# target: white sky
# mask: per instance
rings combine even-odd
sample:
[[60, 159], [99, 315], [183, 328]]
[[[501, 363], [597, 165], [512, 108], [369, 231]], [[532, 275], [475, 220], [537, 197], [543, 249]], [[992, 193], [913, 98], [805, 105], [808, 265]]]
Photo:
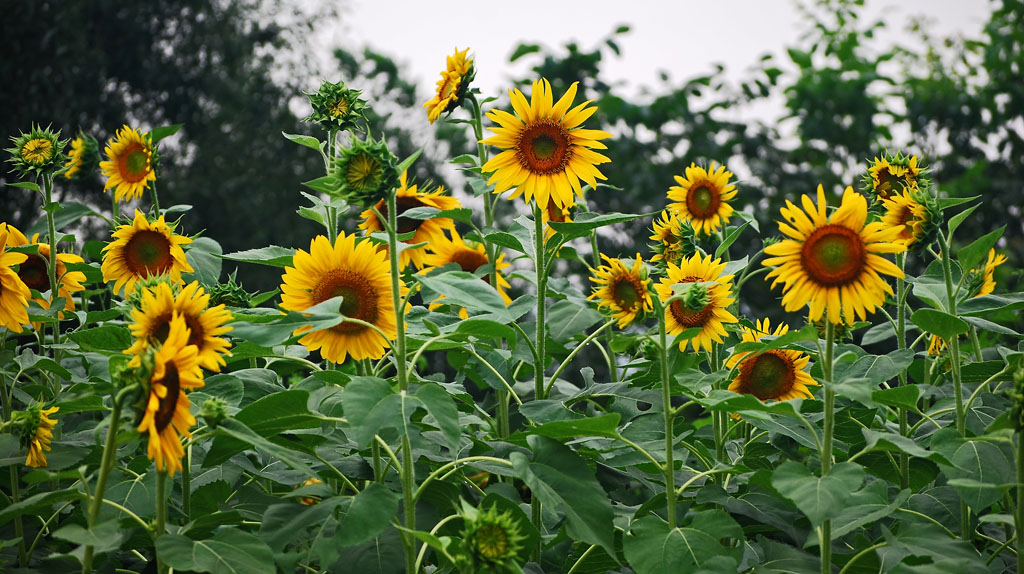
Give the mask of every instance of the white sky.
[[[674, 2], [648, 0], [567, 2], [558, 0], [506, 2], [427, 2], [420, 0], [349, 0], [342, 9], [340, 30], [333, 30], [333, 40], [349, 48], [367, 45], [392, 57], [407, 70], [406, 79], [418, 85], [424, 101], [429, 97], [452, 49], [470, 47], [475, 57], [478, 74], [475, 83], [487, 96], [506, 91], [511, 77], [524, 75], [529, 65], [537, 60], [528, 56], [511, 66], [507, 58], [521, 41], [559, 49], [572, 39], [584, 50], [593, 49], [620, 24], [630, 24], [631, 32], [617, 37], [623, 56], [603, 62], [608, 79], [628, 81], [632, 89], [659, 84], [659, 72], [666, 71], [675, 82], [711, 71], [713, 63], [723, 63], [730, 78], [738, 79], [768, 51], [786, 61], [784, 46], [796, 42], [804, 23], [791, 0], [681, 0]], [[888, 33], [900, 33], [914, 16], [928, 15], [933, 36], [956, 34], [977, 37], [992, 8], [989, 0], [882, 0], [867, 0], [865, 24], [869, 19], [886, 18]]]

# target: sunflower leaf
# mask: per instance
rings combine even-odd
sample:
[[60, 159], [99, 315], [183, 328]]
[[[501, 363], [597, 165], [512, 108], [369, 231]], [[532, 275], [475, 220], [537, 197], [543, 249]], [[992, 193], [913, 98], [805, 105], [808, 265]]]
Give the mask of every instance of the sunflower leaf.
[[321, 151], [326, 142], [321, 142], [316, 138], [312, 136], [282, 132], [282, 135], [287, 139], [302, 146], [320, 151]]
[[962, 319], [944, 312], [933, 309], [919, 309], [912, 314], [910, 318], [912, 322], [923, 330], [933, 334], [947, 341], [952, 337], [965, 333], [969, 330], [969, 324]]
[[723, 539], [744, 540], [743, 529], [723, 510], [714, 509], [695, 513], [688, 524], [673, 529], [658, 516], [644, 516], [630, 525], [630, 534], [623, 539], [624, 551], [630, 565], [639, 574], [659, 574], [667, 572], [731, 572], [738, 571], [739, 560], [743, 555], [742, 546], [724, 545]]
[[223, 259], [234, 261], [266, 265], [283, 268], [291, 265], [293, 257], [296, 249], [270, 245], [270, 246], [256, 249], [252, 249], [224, 254], [217, 256]]
[[957, 259], [960, 263], [963, 269], [974, 269], [981, 263], [1003, 234], [1006, 228], [1005, 225], [997, 229], [988, 233], [966, 246], [957, 251]]
[[416, 160], [423, 153], [423, 147], [419, 148], [419, 149], [399, 163], [396, 169], [400, 174], [406, 171]]
[[812, 526], [818, 526], [826, 520], [839, 515], [850, 495], [860, 487], [864, 479], [864, 469], [856, 463], [844, 462], [837, 464], [823, 477], [814, 476], [804, 465], [793, 461], [786, 461], [773, 472], [771, 480], [772, 486], [793, 503], [810, 519]]
[[177, 570], [184, 571], [232, 574], [273, 574], [276, 570], [273, 551], [267, 544], [252, 534], [238, 529], [229, 529], [225, 528], [217, 531], [212, 538], [203, 540], [194, 540], [179, 534], [166, 534], [158, 538], [156, 544], [156, 551], [165, 564]]
[[160, 141], [177, 133], [184, 124], [172, 124], [174, 125], [165, 126], [153, 129], [149, 134], [152, 144], [156, 144]]

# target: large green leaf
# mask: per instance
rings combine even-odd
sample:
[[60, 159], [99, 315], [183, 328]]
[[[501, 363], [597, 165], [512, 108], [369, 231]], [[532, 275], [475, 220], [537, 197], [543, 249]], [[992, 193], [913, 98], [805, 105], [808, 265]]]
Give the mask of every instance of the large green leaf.
[[458, 410], [454, 401], [451, 396], [440, 384], [426, 383], [417, 391], [415, 396], [432, 417], [445, 438], [447, 444], [452, 453], [457, 453], [461, 438], [462, 431], [459, 421]]
[[194, 240], [186, 253], [187, 260], [193, 269], [193, 273], [183, 274], [183, 279], [187, 282], [196, 280], [203, 284], [210, 286], [218, 284], [222, 266], [222, 248], [219, 243], [209, 237], [201, 237]]
[[970, 438], [961, 438], [954, 428], [946, 428], [936, 431], [930, 443], [931, 450], [942, 453], [952, 465], [940, 465], [950, 484], [970, 507], [979, 513], [1000, 499], [1016, 482], [1015, 462], [1009, 440], [1004, 435]]
[[953, 315], [933, 309], [919, 309], [912, 314], [910, 318], [912, 322], [923, 330], [936, 335], [943, 339], [948, 341], [951, 337], [966, 333], [969, 329], [969, 324], [962, 319]]
[[735, 572], [743, 553], [742, 546], [737, 542], [744, 539], [743, 530], [728, 514], [720, 510], [706, 510], [694, 514], [691, 522], [687, 525], [673, 529], [659, 517], [647, 516], [633, 522], [630, 528], [630, 534], [624, 538], [623, 544], [626, 557], [631, 567], [639, 574], [663, 574], [671, 572], [694, 572], [704, 568], [716, 572]]
[[[222, 422], [217, 429], [217, 433], [235, 441], [232, 445], [237, 444], [249, 445], [266, 454], [277, 458], [282, 462], [294, 469], [302, 472], [311, 477], [317, 476], [294, 450], [281, 446], [261, 436], [236, 419], [231, 418]], [[217, 436], [211, 451], [204, 460], [204, 468], [223, 462], [238, 450], [223, 448], [217, 449], [217, 440], [223, 437]]]
[[[412, 397], [396, 395], [387, 381], [373, 377], [357, 376], [351, 378], [342, 397], [344, 411], [357, 443], [362, 448], [368, 446], [377, 432], [383, 428], [402, 428], [409, 415], [415, 407], [403, 403]], [[409, 409], [403, 412], [403, 406]]]
[[793, 461], [787, 461], [778, 467], [772, 475], [771, 481], [776, 490], [792, 502], [810, 519], [812, 526], [818, 526], [823, 522], [839, 515], [851, 493], [859, 488], [864, 478], [864, 469], [855, 463], [845, 462], [837, 464], [823, 477], [814, 476], [805, 466]]
[[550, 226], [568, 239], [587, 236], [592, 230], [606, 226], [656, 215], [658, 212], [641, 214], [605, 213], [585, 212], [580, 214], [571, 222], [551, 222]]
[[514, 469], [545, 506], [565, 513], [567, 521], [566, 528], [570, 538], [599, 546], [611, 555], [615, 556], [613, 520], [614, 514], [607, 495], [584, 460], [571, 449], [552, 439], [539, 436], [529, 436], [527, 441], [533, 453], [532, 461], [519, 451], [509, 454]]
[[399, 496], [380, 483], [373, 483], [353, 497], [339, 519], [339, 524], [336, 530], [334, 539], [339, 546], [344, 547], [352, 546], [373, 539], [388, 529], [391, 520], [397, 513]]
[[564, 341], [578, 335], [583, 335], [587, 329], [602, 320], [603, 316], [591, 307], [568, 300], [564, 300], [556, 303], [547, 310], [546, 322], [551, 338], [557, 341]]
[[1004, 226], [990, 232], [966, 246], [957, 251], [957, 259], [960, 263], [963, 269], [975, 269], [985, 258], [991, 248], [993, 248], [1003, 234], [1006, 226]]
[[[321, 424], [320, 418], [308, 411], [307, 405], [309, 393], [303, 390], [292, 389], [280, 391], [263, 397], [246, 406], [235, 415], [235, 420], [243, 424], [249, 430], [260, 437], [268, 438], [289, 430], [316, 428]], [[204, 467], [220, 464], [250, 445], [257, 446], [250, 440], [236, 438], [229, 432], [227, 436], [217, 436], [204, 460]], [[240, 429], [234, 429], [240, 432], [245, 432]]]
[[441, 274], [417, 275], [416, 280], [435, 293], [446, 295], [442, 302], [449, 305], [464, 307], [470, 311], [484, 312], [500, 323], [507, 323], [513, 321], [503, 300], [497, 291], [481, 278], [465, 271], [449, 271]]
[[175, 570], [212, 573], [217, 574], [276, 574], [273, 551], [266, 544], [254, 535], [237, 529], [227, 528], [218, 531], [212, 538], [204, 540], [193, 540], [185, 536], [174, 534], [165, 534], [156, 540], [156, 552], [163, 562]]
[[296, 249], [277, 246], [269, 246], [262, 248], [245, 250], [222, 255], [220, 257], [228, 260], [266, 265], [283, 268], [291, 266], [293, 257]]

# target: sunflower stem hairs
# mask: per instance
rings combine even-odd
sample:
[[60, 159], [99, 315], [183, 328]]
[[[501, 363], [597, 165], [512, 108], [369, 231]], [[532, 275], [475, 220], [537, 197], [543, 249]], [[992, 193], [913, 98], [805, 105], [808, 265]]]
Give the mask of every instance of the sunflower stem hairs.
[[64, 154], [64, 149], [67, 144], [67, 140], [60, 140], [60, 130], [54, 131], [49, 128], [41, 128], [37, 126], [33, 126], [29, 133], [22, 133], [16, 137], [11, 137], [12, 147], [6, 149], [10, 156], [7, 161], [11, 164], [11, 171], [16, 172], [21, 178], [51, 176], [59, 170], [63, 169], [62, 165], [67, 158]]
[[489, 110], [487, 117], [499, 126], [489, 128], [495, 135], [480, 142], [498, 147], [503, 150], [481, 167], [481, 174], [491, 173], [487, 183], [496, 185], [494, 193], [499, 194], [515, 187], [508, 199], [513, 199], [522, 194], [528, 204], [535, 196], [537, 204], [543, 209], [551, 201], [561, 208], [572, 204], [574, 191], [579, 200], [583, 198], [580, 179], [595, 189], [598, 181], [607, 179], [595, 166], [610, 162], [609, 158], [592, 150], [607, 148], [600, 140], [612, 137], [608, 132], [580, 128], [581, 124], [597, 111], [597, 107], [589, 107], [590, 99], [570, 109], [577, 92], [578, 82], [574, 82], [563, 96], [554, 104], [551, 85], [545, 78], [533, 82], [530, 102], [517, 88], [509, 91], [511, 102], [515, 115], [496, 109]]
[[316, 93], [307, 93], [312, 110], [311, 114], [302, 121], [317, 122], [327, 132], [337, 131], [360, 130], [360, 121], [365, 122], [366, 101], [360, 98], [361, 91], [349, 89], [342, 80], [336, 83], [324, 81]]
[[727, 223], [734, 210], [728, 202], [736, 196], [735, 184], [728, 182], [734, 175], [723, 166], [717, 167], [713, 161], [708, 169], [693, 163], [685, 170], [684, 176], [674, 176], [677, 186], [671, 186], [666, 196], [671, 203], [668, 208], [678, 213], [681, 220], [691, 225], [696, 233], [706, 235], [715, 234]]
[[785, 221], [778, 222], [780, 231], [789, 238], [764, 248], [765, 253], [771, 256], [762, 262], [765, 267], [775, 267], [766, 275], [766, 279], [775, 278], [771, 285], [783, 284], [782, 304], [787, 311], [797, 311], [810, 303], [810, 321], [818, 321], [827, 310], [828, 321], [834, 324], [843, 322], [852, 325], [856, 317], [862, 320], [885, 302], [885, 296], [894, 294], [891, 287], [879, 274], [903, 278], [903, 271], [879, 254], [904, 252], [907, 245], [898, 239], [904, 226], [889, 226], [882, 222], [867, 223], [867, 200], [850, 187], [846, 188], [839, 208], [829, 215], [823, 187], [819, 185], [817, 191], [817, 206], [807, 194], [802, 196], [802, 210], [788, 200], [780, 211]]
[[137, 129], [124, 125], [108, 143], [103, 151], [108, 159], [99, 163], [103, 176], [107, 178], [104, 191], [114, 188], [114, 200], [119, 203], [141, 198], [145, 190], [150, 189], [150, 182], [156, 182], [156, 168], [159, 158], [150, 133], [141, 134]]
[[443, 114], [449, 114], [460, 106], [476, 73], [473, 59], [467, 57], [469, 47], [461, 51], [456, 47], [454, 53], [446, 58], [446, 69], [441, 72], [441, 79], [437, 83], [435, 94], [432, 99], [424, 103], [422, 107], [427, 109], [428, 121], [431, 125]]

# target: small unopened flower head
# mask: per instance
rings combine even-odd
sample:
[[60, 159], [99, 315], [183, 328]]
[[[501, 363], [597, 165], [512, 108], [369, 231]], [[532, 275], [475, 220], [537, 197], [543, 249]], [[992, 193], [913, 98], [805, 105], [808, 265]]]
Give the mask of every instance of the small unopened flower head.
[[400, 175], [397, 168], [397, 159], [391, 152], [384, 140], [376, 141], [370, 138], [364, 141], [357, 138], [353, 139], [351, 147], [341, 150], [340, 155], [332, 160], [331, 173], [339, 182], [337, 191], [331, 194], [345, 199], [349, 203], [365, 208], [385, 198], [397, 189]]
[[67, 179], [80, 179], [98, 169], [100, 158], [98, 141], [92, 136], [80, 131], [78, 135], [71, 141], [71, 148], [68, 154], [68, 161], [64, 164], [65, 170], [62, 175]]
[[653, 223], [653, 234], [649, 237], [656, 242], [649, 246], [655, 254], [650, 260], [663, 274], [669, 264], [679, 266], [683, 260], [692, 257], [698, 250], [695, 231], [690, 224], [678, 216], [676, 212], [670, 209], [664, 209], [661, 214], [660, 219], [656, 219]]
[[127, 297], [127, 301], [131, 307], [138, 310], [142, 310], [142, 302], [143, 294], [156, 289], [159, 284], [167, 284], [171, 289], [173, 295], [178, 295], [180, 282], [174, 281], [167, 274], [159, 274], [144, 277], [136, 281], [131, 292], [126, 293]]
[[464, 519], [464, 527], [461, 533], [463, 541], [462, 550], [456, 558], [457, 567], [465, 574], [497, 574], [521, 572], [518, 556], [527, 538], [521, 531], [518, 522], [509, 511], [498, 512], [497, 507], [493, 506], [486, 510], [481, 510], [470, 506], [463, 502], [462, 514]]
[[223, 399], [216, 397], [210, 397], [202, 405], [200, 411], [200, 417], [204, 419], [205, 424], [212, 429], [215, 429], [230, 416], [227, 410], [227, 405]]
[[360, 98], [361, 91], [349, 89], [343, 81], [335, 83], [324, 81], [317, 92], [308, 95], [313, 112], [303, 121], [317, 122], [326, 130], [346, 131], [359, 128], [358, 120], [365, 121], [364, 113], [367, 108], [366, 101]]
[[209, 290], [210, 297], [209, 306], [212, 307], [222, 304], [231, 307], [248, 308], [252, 308], [252, 294], [244, 290], [241, 283], [236, 282], [237, 269], [229, 275], [227, 283], [222, 283], [212, 286]]
[[870, 162], [867, 170], [862, 178], [862, 188], [866, 195], [878, 201], [900, 194], [905, 190], [919, 189], [929, 186], [931, 182], [928, 176], [928, 171], [916, 155], [908, 155], [898, 152], [894, 155], [885, 151], [880, 157], [876, 157]]
[[36, 403], [29, 406], [26, 410], [12, 413], [12, 420], [18, 427], [22, 447], [28, 450], [26, 465], [33, 468], [47, 467], [47, 460], [44, 451], [49, 451], [52, 437], [52, 431], [57, 421], [48, 417], [58, 411], [58, 407], [43, 409], [41, 404]]
[[5, 150], [12, 156], [7, 161], [12, 164], [12, 171], [18, 173], [20, 177], [35, 177], [47, 174], [51, 174], [60, 169], [67, 158], [63, 152], [68, 140], [60, 140], [60, 130], [55, 132], [48, 127], [44, 129], [34, 125], [28, 134], [22, 133], [16, 137], [12, 137], [12, 147]]

